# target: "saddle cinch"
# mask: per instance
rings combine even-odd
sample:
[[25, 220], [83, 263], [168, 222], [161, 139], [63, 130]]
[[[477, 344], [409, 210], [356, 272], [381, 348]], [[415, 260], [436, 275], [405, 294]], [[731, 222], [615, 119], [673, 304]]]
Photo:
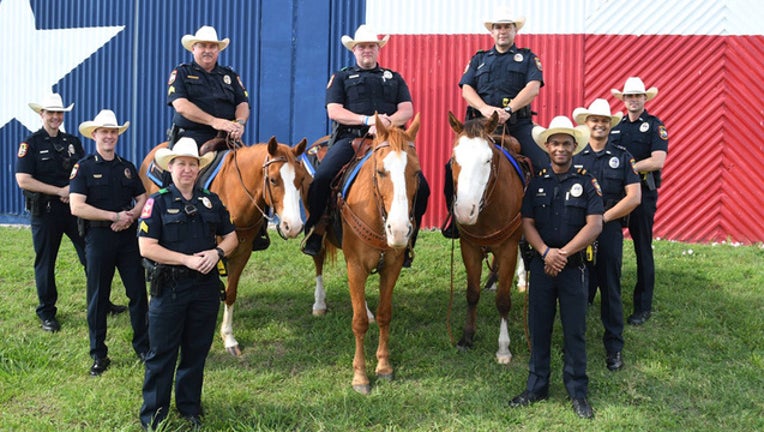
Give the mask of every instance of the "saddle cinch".
[[[341, 168], [330, 184], [330, 197], [336, 197], [336, 199], [330, 198], [324, 214], [315, 227], [315, 233], [323, 235], [327, 226], [331, 226], [337, 241], [337, 246], [341, 245], [343, 233], [339, 202], [342, 197], [349, 189], [363, 164], [371, 152], [373, 141], [370, 136], [354, 138], [351, 144], [355, 153], [353, 158]], [[331, 136], [327, 135], [313, 142], [305, 152], [307, 156], [304, 160], [309, 164], [308, 170], [313, 174], [328, 150]]]

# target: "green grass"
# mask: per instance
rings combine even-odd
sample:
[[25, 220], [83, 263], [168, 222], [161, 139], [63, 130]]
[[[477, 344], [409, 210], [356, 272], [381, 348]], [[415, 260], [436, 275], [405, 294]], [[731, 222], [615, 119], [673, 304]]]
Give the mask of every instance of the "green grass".
[[[552, 383], [549, 400], [525, 409], [509, 409], [506, 402], [525, 387], [528, 353], [522, 327], [523, 294], [514, 291], [510, 330], [514, 359], [508, 367], [494, 361], [499, 326], [491, 292], [484, 293], [480, 306], [476, 347], [468, 353], [458, 352], [450, 343], [446, 323], [450, 298], [450, 242], [434, 232], [422, 233], [413, 270], [404, 270], [395, 290], [390, 354], [397, 377], [391, 382], [378, 382], [372, 377], [373, 392], [365, 397], [351, 390], [353, 337], [350, 327], [351, 312], [342, 259], [327, 268], [325, 278], [330, 311], [323, 317], [312, 317], [313, 271], [310, 260], [298, 251], [299, 242], [275, 239], [269, 251], [255, 253], [242, 279], [233, 327], [244, 352], [240, 358], [229, 357], [217, 336], [207, 362], [203, 400], [206, 413], [205, 430], [238, 431], [473, 431], [618, 431], [743, 431], [764, 430], [764, 249], [760, 246], [692, 245], [656, 240], [657, 285], [653, 319], [640, 328], [626, 327], [625, 369], [613, 374], [605, 368], [598, 309], [594, 308], [587, 314], [590, 396], [597, 417], [591, 422], [576, 418], [570, 407], [561, 379], [561, 330], [555, 327]], [[29, 229], [0, 228], [0, 335], [0, 431], [140, 431], [137, 414], [141, 401], [143, 369], [130, 348], [131, 331], [127, 315], [110, 318], [108, 338], [113, 367], [100, 378], [88, 377], [89, 366], [84, 277], [71, 245], [65, 239], [58, 262], [59, 316], [64, 329], [55, 335], [41, 331], [36, 315], [31, 236]], [[459, 338], [465, 313], [464, 274], [456, 247], [454, 300], [450, 321], [455, 338]], [[631, 242], [624, 243], [624, 304], [629, 314], [635, 269]], [[368, 373], [373, 376], [377, 329], [372, 324], [366, 344]], [[186, 426], [173, 411], [163, 431], [183, 430]], [[368, 297], [371, 308], [377, 304], [376, 277], [370, 278]], [[126, 304], [123, 288], [116, 277], [112, 299]]]

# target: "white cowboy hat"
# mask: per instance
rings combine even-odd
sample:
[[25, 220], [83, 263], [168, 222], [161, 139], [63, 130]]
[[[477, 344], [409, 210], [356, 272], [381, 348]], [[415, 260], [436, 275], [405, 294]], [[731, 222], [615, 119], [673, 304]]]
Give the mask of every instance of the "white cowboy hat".
[[610, 117], [610, 124], [611, 128], [617, 125], [621, 120], [623, 116], [622, 112], [611, 113], [609, 104], [606, 99], [596, 98], [587, 109], [583, 107], [576, 108], [573, 112], [573, 119], [580, 125], [585, 125], [588, 116], [593, 116]]
[[182, 37], [181, 42], [184, 48], [193, 53], [193, 45], [198, 42], [212, 42], [217, 43], [219, 47], [219, 51], [223, 51], [230, 43], [230, 39], [226, 38], [222, 40], [218, 40], [218, 36], [216, 31], [212, 26], [201, 26], [194, 35], [187, 34]]
[[379, 40], [377, 33], [373, 31], [370, 27], [365, 24], [361, 24], [355, 32], [354, 39], [347, 35], [342, 35], [341, 40], [342, 44], [349, 50], [352, 51], [357, 44], [364, 43], [376, 43], [381, 49], [388, 41], [391, 35], [387, 35], [380, 39]]
[[92, 121], [84, 121], [79, 126], [79, 130], [82, 135], [88, 138], [93, 138], [92, 134], [94, 130], [101, 128], [118, 129], [118, 134], [122, 134], [129, 126], [131, 122], [127, 121], [121, 126], [118, 123], [114, 112], [107, 109], [105, 109], [100, 111]]
[[192, 138], [188, 137], [181, 137], [175, 144], [172, 149], [162, 148], [158, 149], [155, 155], [155, 161], [163, 170], [167, 170], [170, 163], [175, 157], [191, 157], [196, 159], [199, 163], [199, 168], [202, 169], [211, 163], [217, 153], [213, 152], [209, 152], [199, 157], [197, 142]]
[[511, 13], [509, 9], [505, 7], [497, 7], [494, 12], [493, 16], [485, 21], [484, 24], [486, 28], [489, 32], [493, 30], [493, 24], [515, 24], [517, 32], [524, 26], [526, 19], [524, 16], [517, 16]]
[[532, 136], [537, 145], [547, 152], [545, 145], [546, 141], [551, 135], [558, 134], [567, 134], [572, 136], [576, 142], [577, 146], [573, 153], [574, 155], [582, 151], [587, 144], [590, 135], [589, 128], [584, 125], [574, 126], [569, 118], [565, 116], [556, 116], [551, 121], [548, 128], [544, 128], [540, 126], [535, 126], [532, 130]]
[[42, 110], [54, 112], [68, 112], [72, 110], [74, 103], [70, 104], [68, 107], [64, 108], [62, 99], [60, 95], [56, 93], [54, 93], [45, 96], [41, 102], [37, 103], [32, 102], [28, 104], [32, 110], [33, 110], [39, 114]]
[[658, 90], [656, 87], [652, 87], [646, 90], [643, 81], [638, 77], [629, 77], [625, 83], [623, 91], [620, 91], [616, 89], [611, 89], [612, 95], [618, 99], [623, 101], [623, 95], [638, 94], [645, 94], [647, 102], [657, 96]]

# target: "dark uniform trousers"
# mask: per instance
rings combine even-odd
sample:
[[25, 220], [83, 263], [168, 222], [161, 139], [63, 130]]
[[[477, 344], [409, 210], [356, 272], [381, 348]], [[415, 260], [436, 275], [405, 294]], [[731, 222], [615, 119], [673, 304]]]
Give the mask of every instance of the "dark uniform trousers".
[[49, 203], [45, 206], [41, 215], [31, 217], [31, 228], [34, 247], [36, 255], [34, 266], [37, 291], [39, 304], [35, 312], [42, 321], [55, 318], [57, 310], [55, 305], [58, 297], [55, 279], [55, 265], [61, 242], [64, 234], [69, 238], [74, 246], [80, 262], [84, 267], [86, 263], [84, 239], [78, 234], [77, 220], [70, 212], [69, 205], [60, 201], [57, 197], [51, 197]]
[[585, 344], [586, 322], [582, 317], [586, 314], [587, 300], [587, 292], [584, 282], [584, 267], [569, 265], [554, 278], [544, 273], [544, 261], [538, 255], [531, 260], [528, 317], [532, 351], [529, 362], [529, 375], [527, 383], [527, 390], [539, 394], [547, 395], [550, 375], [551, 340], [557, 302], [559, 298], [560, 317], [564, 334], [564, 357], [563, 380], [570, 398], [586, 397], [588, 393], [588, 377], [586, 373], [586, 348]]
[[601, 318], [604, 328], [603, 342], [607, 352], [613, 353], [622, 351], [624, 345], [623, 332], [624, 323], [620, 281], [623, 255], [623, 234], [620, 219], [603, 224], [603, 229], [597, 240], [597, 250], [596, 265], [588, 268], [589, 298], [593, 297], [598, 286], [601, 291]]
[[[351, 143], [356, 136], [350, 136], [337, 139], [327, 152], [317, 169], [312, 182], [309, 188], [308, 203], [310, 214], [305, 226], [307, 232], [319, 222], [326, 209], [330, 196], [331, 182], [342, 168], [346, 164], [356, 155]], [[429, 186], [424, 176], [420, 172], [419, 177], [419, 184], [414, 205], [415, 221], [418, 229], [421, 225], [421, 219], [426, 210], [430, 192]]]
[[657, 209], [658, 190], [649, 190], [643, 183], [641, 204], [636, 207], [630, 215], [629, 224], [629, 233], [633, 240], [638, 274], [633, 296], [634, 313], [651, 312], [655, 280], [655, 269], [652, 244], [654, 217]]
[[[212, 343], [220, 304], [218, 272], [214, 271], [204, 276], [198, 273], [190, 272], [198, 276], [186, 276], [168, 283], [159, 296], [152, 296], [149, 308], [149, 333], [152, 349], [146, 357], [143, 390], [144, 402], [140, 411], [141, 424], [146, 425], [156, 425], [166, 417], [169, 409], [173, 379], [175, 375], [175, 389], [176, 407], [183, 416], [201, 415], [201, 398], [204, 366]], [[177, 374], [173, 374], [178, 356], [180, 349], [180, 360], [177, 364]]]
[[95, 226], [91, 225], [86, 235], [87, 282], [87, 319], [89, 327], [90, 347], [90, 354], [94, 359], [107, 357], [108, 351], [105, 341], [107, 329], [107, 318], [110, 308], [110, 300], [111, 284], [116, 268], [119, 272], [129, 303], [129, 311], [133, 334], [132, 346], [139, 356], [149, 350], [147, 323], [147, 297], [144, 270], [142, 266], [134, 227], [118, 232], [112, 231], [109, 226]]

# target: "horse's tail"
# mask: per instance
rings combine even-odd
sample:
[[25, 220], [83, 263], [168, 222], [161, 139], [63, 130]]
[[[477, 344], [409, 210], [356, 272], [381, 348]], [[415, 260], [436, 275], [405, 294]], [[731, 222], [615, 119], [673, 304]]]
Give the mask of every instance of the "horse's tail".
[[337, 260], [337, 255], [338, 248], [334, 246], [331, 242], [325, 241], [324, 245], [325, 251], [325, 259], [334, 266]]

